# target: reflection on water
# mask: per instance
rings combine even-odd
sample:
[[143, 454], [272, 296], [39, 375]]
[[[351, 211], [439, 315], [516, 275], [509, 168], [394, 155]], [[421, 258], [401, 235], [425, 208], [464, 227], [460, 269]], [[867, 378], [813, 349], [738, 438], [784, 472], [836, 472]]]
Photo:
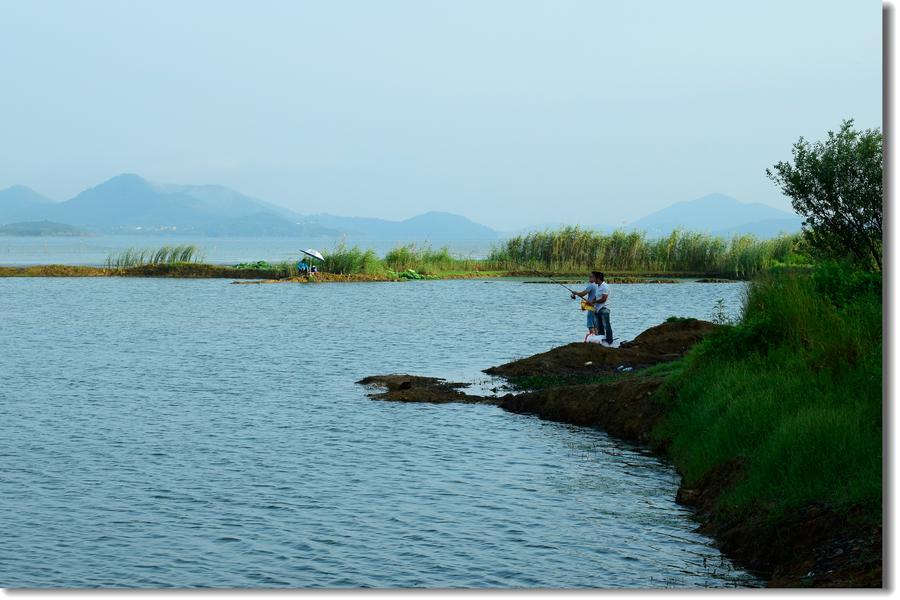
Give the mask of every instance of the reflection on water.
[[[370, 401], [353, 382], [369, 374], [401, 371], [473, 380], [483, 368], [581, 337], [582, 316], [557, 289], [514, 282], [449, 281], [340, 285], [231, 285], [227, 282], [144, 279], [0, 279], [0, 446], [4, 467], [0, 477], [0, 585], [7, 587], [205, 587], [396, 587], [636, 587], [752, 585], [758, 582], [732, 567], [696, 529], [689, 512], [673, 503], [679, 479], [661, 460], [594, 430], [552, 423], [479, 405], [410, 405]], [[614, 285], [613, 318], [623, 340], [672, 314], [706, 317], [721, 297], [732, 312], [739, 308], [741, 285]]]

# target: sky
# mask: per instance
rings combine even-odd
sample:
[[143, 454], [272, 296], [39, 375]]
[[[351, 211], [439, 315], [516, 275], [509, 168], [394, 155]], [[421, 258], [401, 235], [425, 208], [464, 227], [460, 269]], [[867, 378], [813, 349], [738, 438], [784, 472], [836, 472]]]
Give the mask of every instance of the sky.
[[716, 192], [789, 210], [791, 204], [765, 176], [765, 168], [790, 156], [791, 145], [801, 136], [817, 140], [852, 116], [860, 127], [881, 127], [881, 3], [873, 0], [759, 0], [755, 2], [643, 0], [347, 1], [28, 1], [0, 1], [0, 187], [23, 184], [60, 201], [122, 172], [134, 172], [158, 183], [219, 184], [303, 212], [403, 219], [432, 209], [457, 213], [500, 230], [557, 222], [617, 226], [674, 203]]

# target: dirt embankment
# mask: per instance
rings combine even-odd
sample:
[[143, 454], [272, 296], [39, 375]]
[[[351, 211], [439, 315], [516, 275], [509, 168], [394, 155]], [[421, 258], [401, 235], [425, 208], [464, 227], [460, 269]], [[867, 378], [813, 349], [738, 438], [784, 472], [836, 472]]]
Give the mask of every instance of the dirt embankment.
[[748, 517], [736, 517], [717, 509], [719, 497], [742, 480], [747, 461], [734, 461], [717, 466], [692, 486], [680, 485], [677, 502], [695, 508], [701, 524], [700, 531], [714, 538], [722, 551], [765, 577], [770, 587], [843, 587], [864, 588], [881, 587], [883, 575], [882, 562], [882, 527], [872, 527], [859, 511], [841, 514], [822, 504], [814, 504], [792, 513], [771, 518], [763, 509]]
[[[634, 442], [649, 443], [651, 433], [667, 411], [655, 392], [665, 383], [665, 376], [642, 376], [640, 368], [680, 358], [717, 326], [708, 322], [688, 320], [664, 323], [647, 330], [631, 341], [612, 349], [593, 344], [575, 343], [486, 370], [489, 374], [514, 379], [522, 377], [559, 377], [563, 384], [497, 397], [466, 394], [462, 385], [440, 379], [401, 375], [373, 376], [358, 382], [376, 388], [371, 397], [390, 401], [444, 403], [453, 402], [494, 404], [509, 412], [533, 414], [543, 419], [603, 429], [612, 435]], [[719, 509], [719, 498], [743, 477], [744, 463], [722, 464], [689, 488], [682, 483], [677, 500], [696, 509], [702, 531], [716, 539], [725, 555], [767, 580], [772, 587], [879, 587], [882, 583], [881, 530], [862, 525], [851, 515], [842, 515], [824, 506], [810, 506], [793, 514], [771, 517], [762, 506], [753, 516], [733, 516]], [[618, 374], [626, 366], [636, 371], [590, 383], [568, 385], [567, 379]], [[659, 453], [666, 453], [666, 442], [654, 446]]]
[[613, 382], [598, 384], [573, 385], [548, 388], [516, 395], [509, 394], [500, 399], [499, 406], [505, 410], [516, 413], [537, 415], [541, 419], [583, 426], [598, 427], [617, 437], [636, 442], [648, 442], [651, 429], [664, 414], [660, 406], [652, 400], [652, 395], [663, 382], [665, 378], [653, 377], [628, 377]]

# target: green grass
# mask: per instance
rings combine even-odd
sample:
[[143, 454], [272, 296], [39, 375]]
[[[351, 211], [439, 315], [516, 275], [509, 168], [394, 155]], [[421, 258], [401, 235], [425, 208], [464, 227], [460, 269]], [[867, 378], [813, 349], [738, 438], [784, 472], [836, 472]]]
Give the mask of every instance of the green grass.
[[[391, 250], [382, 258], [376, 255], [373, 250], [363, 250], [357, 246], [349, 247], [341, 242], [334, 249], [324, 252], [325, 260], [320, 269], [325, 272], [348, 275], [359, 274], [386, 276], [403, 279], [412, 279], [470, 273], [485, 270], [491, 266], [488, 261], [455, 256], [445, 247], [435, 250], [427, 246], [421, 247], [410, 245], [399, 246]], [[423, 276], [417, 278], [413, 273]]]
[[107, 257], [106, 264], [107, 268], [118, 269], [125, 269], [150, 265], [173, 265], [189, 263], [200, 263], [204, 259], [198, 246], [190, 244], [173, 246], [166, 245], [156, 249], [147, 249], [129, 248], [117, 254], [111, 254]]
[[[377, 275], [385, 272], [385, 266], [372, 249], [362, 250], [358, 246], [348, 247], [342, 242], [333, 249], [323, 253], [325, 261], [320, 267], [322, 271], [331, 273], [347, 275], [356, 274], [362, 274]], [[314, 264], [319, 262], [313, 260]]]
[[672, 272], [715, 273], [743, 279], [776, 266], [808, 263], [804, 241], [800, 235], [786, 235], [763, 241], [750, 235], [735, 236], [729, 240], [696, 232], [675, 231], [665, 238], [648, 239], [645, 233], [616, 231], [608, 235], [574, 226], [553, 231], [535, 232], [509, 239], [495, 247], [489, 258], [490, 262], [511, 271], [585, 272], [591, 270], [602, 270], [606, 272]]
[[823, 265], [811, 274], [776, 273], [752, 282], [740, 323], [724, 328], [697, 346], [678, 366], [661, 398], [672, 404], [668, 416], [653, 434], [657, 441], [670, 440], [670, 453], [689, 485], [718, 465], [734, 459], [745, 460], [745, 479], [721, 498], [721, 511], [743, 513], [760, 506], [774, 516], [819, 501], [842, 510], [859, 504], [870, 508], [872, 517], [880, 516], [882, 485], [882, 329], [881, 275], [843, 270], [835, 265]]

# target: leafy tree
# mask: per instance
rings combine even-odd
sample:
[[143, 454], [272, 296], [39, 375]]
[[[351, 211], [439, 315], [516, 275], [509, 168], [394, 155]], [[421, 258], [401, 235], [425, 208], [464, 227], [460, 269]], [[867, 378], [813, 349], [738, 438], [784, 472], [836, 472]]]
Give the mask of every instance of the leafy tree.
[[883, 161], [882, 133], [877, 129], [856, 131], [852, 119], [843, 122], [838, 132], [829, 131], [827, 139], [812, 144], [802, 138], [793, 146], [793, 164], [783, 161], [766, 170], [767, 176], [791, 199], [794, 210], [805, 218], [803, 226], [805, 236], [814, 250], [829, 258], [850, 257], [860, 265], [881, 271], [882, 259], [883, 190], [882, 183]]

